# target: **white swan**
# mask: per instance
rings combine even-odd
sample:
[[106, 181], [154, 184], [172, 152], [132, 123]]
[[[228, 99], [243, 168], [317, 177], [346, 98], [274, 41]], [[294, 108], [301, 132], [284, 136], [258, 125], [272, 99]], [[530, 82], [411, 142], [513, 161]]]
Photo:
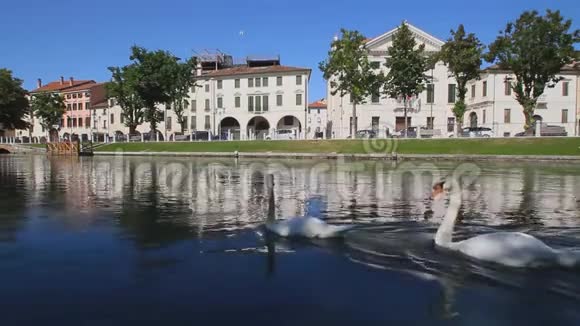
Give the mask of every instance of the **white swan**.
[[269, 192], [268, 215], [268, 220], [265, 226], [267, 230], [279, 236], [284, 237], [322, 238], [335, 238], [340, 237], [347, 231], [354, 227], [350, 225], [342, 225], [338, 226], [334, 225], [330, 225], [318, 218], [306, 216], [300, 217], [294, 217], [286, 220], [276, 221], [275, 216], [274, 187], [273, 178], [270, 174], [267, 178]]
[[547, 266], [580, 267], [580, 249], [554, 249], [538, 239], [528, 234], [517, 232], [501, 232], [481, 235], [465, 240], [457, 242], [452, 241], [453, 230], [461, 203], [461, 193], [456, 181], [450, 188], [450, 200], [447, 212], [435, 236], [435, 244], [440, 247], [460, 252], [465, 255], [479, 260], [496, 263], [511, 267], [543, 267]]

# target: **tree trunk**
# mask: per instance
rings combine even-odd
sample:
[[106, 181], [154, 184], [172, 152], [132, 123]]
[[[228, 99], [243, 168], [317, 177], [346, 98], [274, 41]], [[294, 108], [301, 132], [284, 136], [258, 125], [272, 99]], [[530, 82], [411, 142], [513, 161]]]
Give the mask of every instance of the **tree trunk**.
[[407, 138], [408, 136], [408, 129], [407, 112], [407, 99], [405, 96], [404, 101], [404, 127], [405, 125], [404, 132], [404, 138]]
[[131, 135], [135, 135], [136, 133], [136, 127], [138, 126], [134, 125], [129, 125], [129, 134]]
[[535, 107], [535, 103], [534, 105], [530, 104], [528, 104], [524, 107], [523, 114], [524, 112], [525, 121], [524, 130], [528, 130], [533, 125], [534, 121], [533, 120], [533, 116]]
[[357, 103], [353, 102], [352, 114], [351, 129], [351, 139], [355, 139], [356, 138], [357, 128], [357, 115], [356, 104]]

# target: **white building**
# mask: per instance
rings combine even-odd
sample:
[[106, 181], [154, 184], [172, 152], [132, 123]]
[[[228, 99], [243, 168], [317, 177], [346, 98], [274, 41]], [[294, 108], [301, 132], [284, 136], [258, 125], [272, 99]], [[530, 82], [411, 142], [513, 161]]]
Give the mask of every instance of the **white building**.
[[[292, 67], [280, 65], [280, 58], [266, 59], [247, 59], [244, 65], [233, 65], [231, 57], [219, 54], [202, 58], [197, 70], [196, 87], [192, 87], [187, 100], [188, 108], [184, 114], [187, 122], [182, 130], [172, 109], [165, 111], [166, 119], [158, 124], [161, 139], [178, 140], [180, 135], [188, 135], [195, 133], [199, 139], [207, 139], [208, 135], [230, 140], [239, 139], [243, 140], [276, 138], [276, 131], [282, 129], [291, 129], [296, 138], [304, 138], [307, 125], [308, 86], [311, 70], [307, 68]], [[102, 119], [97, 125], [107, 126], [109, 135], [127, 134], [128, 130], [121, 118], [121, 108], [117, 105], [109, 105], [107, 113], [96, 115]], [[149, 124], [143, 124], [136, 129], [141, 133], [149, 131]]]
[[[464, 117], [464, 126], [479, 126], [491, 128], [496, 136], [512, 136], [523, 131], [525, 122], [522, 106], [516, 101], [515, 94], [508, 84], [515, 80], [515, 76], [508, 71], [502, 70], [495, 65], [484, 70], [479, 80], [470, 82], [467, 86], [468, 90], [466, 101], [468, 109]], [[546, 124], [564, 127], [568, 135], [578, 135], [580, 102], [580, 89], [579, 85], [580, 75], [580, 64], [564, 66], [559, 76], [563, 79], [552, 88], [546, 88], [543, 95], [539, 99], [534, 115], [535, 119], [540, 120]]]
[[308, 127], [307, 132], [307, 138], [310, 139], [324, 138], [328, 138], [327, 131], [327, 126], [328, 120], [326, 99], [323, 99], [309, 104], [308, 109], [308, 119], [307, 123]]
[[[482, 78], [469, 84], [466, 100], [468, 108], [463, 125], [468, 127], [472, 120], [478, 125], [493, 128], [495, 136], [512, 136], [523, 130], [524, 120], [521, 106], [517, 102], [513, 94], [506, 95], [503, 83], [506, 77], [513, 77], [507, 72], [492, 68], [484, 70]], [[432, 77], [432, 81], [418, 98], [412, 99], [407, 113], [408, 126], [433, 128], [436, 134], [445, 137], [454, 132], [455, 120], [452, 110], [456, 97], [456, 82], [449, 74], [447, 67], [441, 61], [431, 70], [426, 73]], [[555, 88], [547, 88], [540, 100], [536, 114], [549, 124], [564, 126], [569, 135], [578, 135], [580, 86], [579, 88], [580, 67], [568, 66], [561, 71], [564, 78]], [[374, 129], [380, 137], [385, 137], [389, 133], [404, 129], [404, 106], [402, 101], [375, 95], [368, 98], [365, 104], [357, 104], [357, 130]], [[332, 138], [348, 138], [351, 133], [352, 105], [348, 96], [331, 95], [330, 81], [327, 81], [327, 90], [329, 123], [328, 130]], [[388, 72], [384, 66], [388, 49], [391, 45], [393, 36], [399, 27], [366, 42], [371, 64], [378, 71]], [[439, 52], [444, 42], [408, 23], [409, 28], [419, 44], [425, 44], [425, 52]], [[472, 84], [476, 87], [475, 96], [471, 97]]]

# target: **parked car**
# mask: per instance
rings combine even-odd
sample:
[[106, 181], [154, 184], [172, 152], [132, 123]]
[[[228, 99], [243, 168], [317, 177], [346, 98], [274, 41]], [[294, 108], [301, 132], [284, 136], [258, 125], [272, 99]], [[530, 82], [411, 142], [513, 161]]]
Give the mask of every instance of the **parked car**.
[[[417, 138], [418, 136], [418, 127], [409, 127], [405, 130], [401, 130], [392, 134], [396, 137], [407, 138]], [[431, 138], [435, 135], [440, 134], [440, 131], [432, 129], [428, 129], [425, 127], [420, 127], [420, 138]]]
[[[541, 123], [540, 130], [540, 136], [546, 137], [553, 136], [567, 136], [567, 133], [564, 127], [552, 125], [549, 125], [545, 123]], [[536, 128], [535, 124], [523, 132], [515, 134], [515, 136], [521, 137], [522, 136], [536, 136]]]
[[376, 138], [376, 131], [372, 130], [358, 130], [356, 134], [356, 138], [361, 139], [365, 139]]
[[269, 140], [273, 139], [280, 140], [290, 140], [297, 139], [296, 132], [295, 130], [291, 129], [280, 129], [276, 130], [273, 136], [271, 135], [266, 136], [266, 139]]
[[491, 128], [481, 127], [467, 127], [462, 129], [461, 137], [482, 137], [486, 138], [493, 137], [493, 131]]

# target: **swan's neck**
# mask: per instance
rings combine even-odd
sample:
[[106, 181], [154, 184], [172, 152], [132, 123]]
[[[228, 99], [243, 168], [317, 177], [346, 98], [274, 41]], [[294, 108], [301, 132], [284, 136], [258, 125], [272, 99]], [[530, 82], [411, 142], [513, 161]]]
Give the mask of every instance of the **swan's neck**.
[[459, 209], [461, 205], [461, 191], [451, 191], [450, 196], [450, 201], [444, 218], [436, 233], [435, 238], [435, 242], [437, 245], [447, 247], [452, 244], [452, 236], [455, 223], [458, 215]]

